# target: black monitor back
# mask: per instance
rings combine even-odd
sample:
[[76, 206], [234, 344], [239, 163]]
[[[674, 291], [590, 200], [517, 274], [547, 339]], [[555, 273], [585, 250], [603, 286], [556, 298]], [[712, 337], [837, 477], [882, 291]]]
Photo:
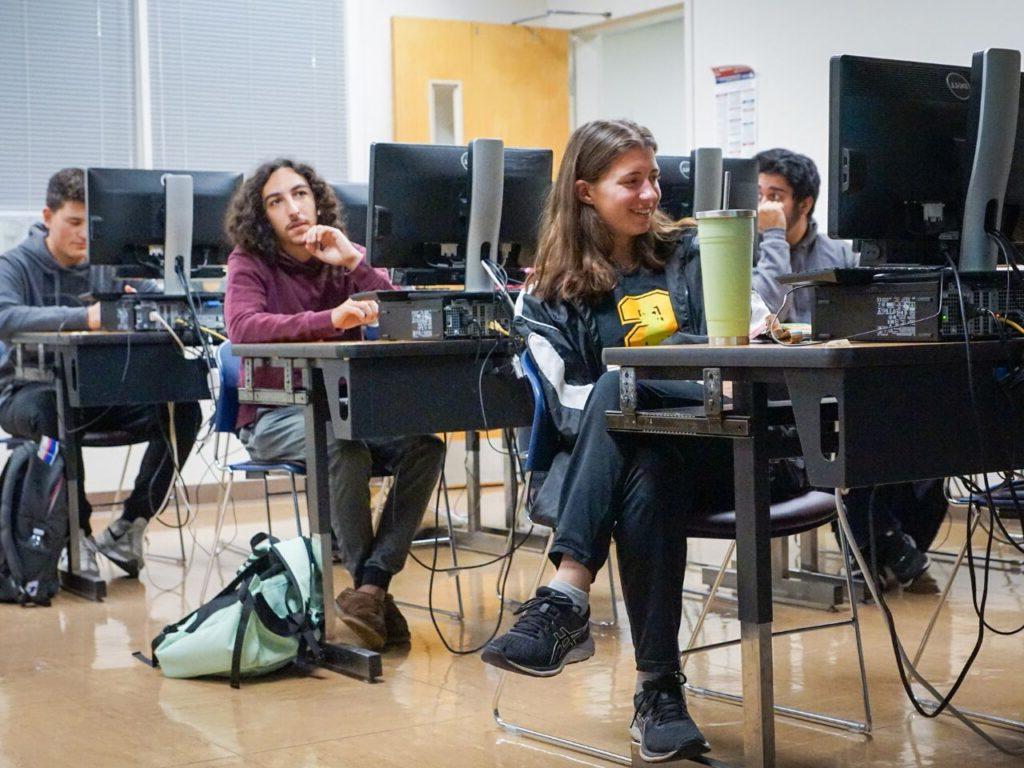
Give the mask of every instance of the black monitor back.
[[[685, 156], [658, 155], [656, 158], [660, 172], [659, 181], [662, 193], [660, 207], [674, 220], [693, 216], [694, 197], [693, 154]], [[757, 210], [758, 201], [758, 172], [757, 161], [752, 158], [723, 158], [723, 172], [729, 172], [731, 186], [729, 206], [733, 208]]]
[[845, 56], [832, 57], [830, 68], [830, 130], [828, 188], [829, 236], [836, 238], [853, 238], [903, 243], [911, 254], [928, 256], [928, 245], [953, 240], [959, 234], [967, 178], [970, 172], [970, 68]]
[[86, 172], [86, 202], [89, 236], [89, 260], [92, 265], [108, 265], [159, 271], [149, 255], [151, 246], [162, 250], [164, 244], [166, 207], [164, 187], [161, 180], [165, 174], [191, 175], [193, 182], [193, 223], [192, 268], [224, 264], [231, 247], [224, 230], [224, 221], [231, 198], [242, 182], [242, 173], [223, 172], [88, 168]]
[[[1024, 243], [1024, 118], [1018, 115], [1017, 130], [1015, 145], [1007, 187], [1003, 202], [1003, 216], [1000, 228], [1007, 237], [1012, 241], [1019, 244]], [[1021, 109], [1024, 113], [1024, 76], [1022, 76], [1020, 98]]]
[[343, 182], [330, 184], [341, 206], [344, 225], [344, 229], [351, 241], [363, 245], [367, 240], [367, 226], [368, 184], [356, 182]]
[[[367, 245], [369, 262], [376, 267], [450, 271], [463, 268], [469, 209], [468, 149], [462, 146], [376, 143], [371, 145], [368, 199]], [[506, 267], [512, 269], [532, 263], [544, 204], [551, 182], [553, 155], [552, 150], [506, 148], [504, 154], [505, 174], [500, 241], [513, 245]]]

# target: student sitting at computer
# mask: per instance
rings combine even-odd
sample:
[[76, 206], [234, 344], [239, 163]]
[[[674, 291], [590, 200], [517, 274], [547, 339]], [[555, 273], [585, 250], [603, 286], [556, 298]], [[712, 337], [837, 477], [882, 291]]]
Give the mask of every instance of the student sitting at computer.
[[[34, 439], [59, 437], [56, 395], [52, 384], [15, 381], [9, 338], [18, 332], [97, 330], [100, 326], [99, 303], [86, 305], [80, 297], [90, 292], [83, 170], [67, 167], [49, 178], [42, 223], [33, 225], [26, 240], [0, 257], [0, 339], [9, 345], [0, 368], [0, 427], [13, 435]], [[81, 569], [84, 574], [98, 576], [95, 553], [100, 552], [134, 577], [143, 566], [143, 543], [146, 524], [162, 506], [174, 476], [175, 464], [171, 456], [168, 407], [161, 405], [80, 408], [79, 423], [90, 432], [124, 431], [149, 441], [131, 494], [124, 503], [123, 514], [93, 539], [90, 524], [91, 507], [84, 493], [84, 473], [78, 485], [80, 517], [83, 539]], [[173, 422], [177, 447], [177, 464], [180, 469], [190, 453], [202, 420], [198, 403], [176, 403]], [[132, 375], [150, 375], [154, 372], [132, 371]]]
[[[624, 598], [629, 617], [638, 672], [632, 730], [646, 760], [699, 755], [710, 748], [688, 713], [682, 688], [678, 643], [687, 544], [680, 521], [695, 509], [731, 509], [733, 502], [732, 448], [719, 440], [679, 440], [608, 432], [604, 411], [619, 408], [618, 371], [606, 371], [601, 359], [602, 348], [702, 341], [705, 330], [699, 259], [692, 229], [682, 230], [659, 211], [660, 193], [655, 139], [646, 128], [624, 121], [594, 121], [577, 129], [570, 139], [544, 214], [535, 270], [519, 300], [515, 324], [543, 376], [547, 405], [570, 455], [563, 471], [550, 472], [537, 501], [553, 500], [558, 520], [551, 558], [558, 568], [554, 579], [519, 609], [515, 626], [486, 647], [482, 660], [508, 670], [535, 676], [554, 676], [568, 663], [582, 661], [595, 653], [589, 630], [589, 589], [595, 575], [606, 562], [612, 537], [616, 542]], [[695, 382], [637, 382], [640, 408], [703, 403], [703, 387]]]
[[[361, 291], [394, 288], [384, 273], [371, 268], [363, 259], [364, 249], [351, 243], [343, 232], [343, 215], [331, 187], [309, 166], [283, 158], [262, 165], [243, 184], [229, 208], [227, 228], [235, 248], [229, 257], [225, 315], [229, 338], [238, 343], [360, 339], [362, 326], [373, 323], [379, 314], [376, 302], [350, 298]], [[336, 599], [341, 617], [367, 647], [375, 650], [410, 639], [407, 623], [387, 591], [392, 577], [403, 568], [411, 543], [443, 466], [444, 444], [434, 435], [415, 435], [359, 441], [336, 439], [326, 424], [332, 523], [344, 562], [354, 579], [354, 588], [345, 589]], [[237, 422], [241, 439], [256, 460], [304, 461], [306, 440], [303, 406], [258, 409], [242, 404]], [[376, 534], [372, 527], [369, 484], [374, 461], [388, 468], [395, 478]]]
[[[753, 272], [753, 286], [783, 321], [810, 323], [813, 291], [807, 288], [796, 289], [786, 297], [789, 287], [778, 283], [778, 276], [828, 268], [855, 266], [859, 258], [845, 241], [831, 239], [819, 232], [812, 216], [820, 187], [820, 176], [811, 158], [778, 147], [758, 154], [759, 192], [758, 226], [761, 233], [757, 259]], [[857, 544], [866, 551], [870, 546], [869, 520], [874, 520], [876, 548], [871, 558], [888, 583], [896, 582], [923, 592], [937, 591], [934, 580], [926, 574], [929, 562], [925, 554], [947, 510], [939, 479], [883, 487], [854, 489], [847, 497], [848, 512]]]
[[759, 188], [758, 227], [761, 234], [757, 257], [753, 272], [753, 285], [781, 322], [810, 323], [813, 292], [808, 289], [795, 290], [782, 302], [790, 287], [778, 283], [779, 276], [834, 267], [855, 266], [859, 258], [845, 241], [833, 240], [818, 232], [818, 225], [812, 216], [820, 188], [820, 179], [815, 163], [808, 157], [785, 149], [777, 148], [758, 153]]

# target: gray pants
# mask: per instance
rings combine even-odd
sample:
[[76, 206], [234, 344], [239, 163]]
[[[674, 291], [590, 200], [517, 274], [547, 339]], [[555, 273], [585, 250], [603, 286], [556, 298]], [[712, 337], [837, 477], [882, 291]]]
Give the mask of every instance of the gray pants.
[[[359, 585], [372, 572], [395, 574], [403, 568], [413, 539], [443, 466], [444, 443], [434, 435], [420, 435], [359, 441], [335, 439], [330, 425], [326, 424], [332, 528], [338, 540], [343, 562]], [[288, 406], [263, 412], [251, 429], [243, 429], [240, 436], [253, 459], [261, 461], [306, 461], [305, 417], [303, 406]], [[375, 470], [380, 474], [394, 475], [376, 535], [372, 527], [369, 482]]]

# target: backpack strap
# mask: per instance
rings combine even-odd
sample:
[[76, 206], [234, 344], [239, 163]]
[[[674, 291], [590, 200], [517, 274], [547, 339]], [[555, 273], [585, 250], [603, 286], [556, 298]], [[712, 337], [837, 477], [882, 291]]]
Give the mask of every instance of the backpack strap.
[[223, 600], [224, 596], [233, 596], [241, 583], [249, 579], [261, 569], [266, 567], [269, 554], [265, 553], [244, 568], [212, 599], [178, 621], [167, 626], [151, 641], [151, 654], [156, 667], [160, 665], [155, 651], [169, 634], [177, 631], [195, 618], [195, 622], [186, 631], [190, 633], [196, 631], [203, 622], [211, 615], [233, 600]]
[[0, 491], [0, 546], [9, 571], [20, 591], [24, 589], [24, 572], [14, 539], [14, 518], [15, 496], [20, 479], [26, 470], [26, 465], [34, 456], [30, 443], [13, 452], [4, 469], [2, 477], [2, 491]]
[[232, 688], [239, 689], [241, 673], [240, 667], [245, 635], [254, 606], [254, 600], [252, 595], [249, 591], [251, 580], [243, 584], [239, 593], [239, 599], [241, 603], [241, 612], [236, 631], [231, 663], [230, 678], [230, 684]]
[[314, 558], [311, 542], [308, 537], [302, 537], [310, 565], [310, 598], [302, 601], [302, 591], [296, 576], [287, 560], [273, 544], [270, 549], [283, 569], [290, 586], [299, 597], [302, 605], [301, 610], [290, 614], [283, 619], [274, 612], [261, 594], [255, 597], [255, 607], [261, 620], [269, 630], [283, 637], [299, 637], [301, 643], [317, 661], [323, 658], [323, 653], [315, 633], [321, 628], [310, 620], [310, 605], [312, 597], [313, 583], [316, 577], [316, 562]]

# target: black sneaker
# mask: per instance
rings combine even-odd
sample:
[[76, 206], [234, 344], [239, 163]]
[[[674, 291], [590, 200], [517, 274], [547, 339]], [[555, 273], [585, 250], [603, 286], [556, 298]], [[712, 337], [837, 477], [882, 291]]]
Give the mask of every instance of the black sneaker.
[[710, 751], [710, 746], [688, 713], [683, 690], [684, 677], [679, 674], [669, 674], [656, 679], [643, 682], [643, 691], [634, 695], [635, 712], [630, 731], [632, 738], [639, 743], [641, 757], [647, 762], [657, 762], [674, 758], [693, 758]]
[[928, 557], [917, 549], [915, 542], [910, 535], [903, 533], [899, 539], [891, 543], [886, 559], [885, 564], [899, 583], [905, 587], [909, 586], [929, 568], [929, 562]]
[[515, 611], [518, 619], [510, 631], [488, 643], [482, 655], [483, 662], [509, 671], [542, 677], [549, 677], [560, 673], [566, 664], [586, 660], [594, 654], [594, 644], [589, 631], [589, 608], [583, 616], [577, 612], [572, 601], [568, 596], [547, 587], [540, 587], [535, 598], [527, 601]]

